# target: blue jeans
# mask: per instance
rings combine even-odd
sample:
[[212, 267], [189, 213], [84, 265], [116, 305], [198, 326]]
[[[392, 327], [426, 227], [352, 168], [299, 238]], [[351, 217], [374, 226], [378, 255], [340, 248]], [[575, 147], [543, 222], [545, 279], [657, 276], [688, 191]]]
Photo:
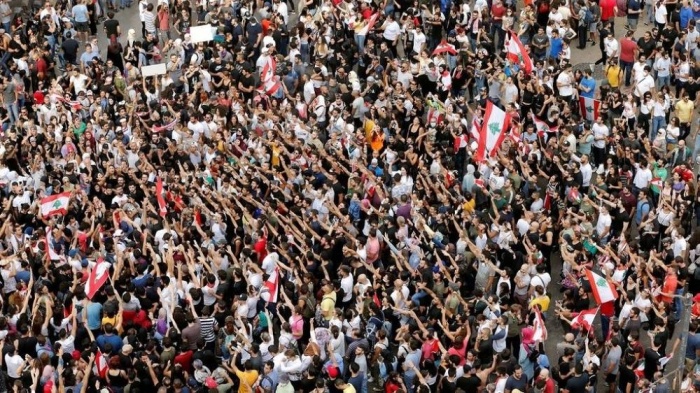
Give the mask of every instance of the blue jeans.
[[8, 104], [5, 104], [5, 108], [7, 109], [10, 122], [11, 126], [12, 124], [13, 126], [18, 119], [19, 117], [19, 111], [17, 101]]
[[411, 298], [412, 303], [416, 306], [420, 306], [421, 299], [422, 299], [428, 296], [428, 295], [425, 291], [421, 290], [420, 290], [414, 294]]
[[364, 50], [365, 41], [366, 39], [366, 35], [362, 35], [354, 34], [355, 42], [357, 44], [359, 53], [362, 54]]
[[619, 62], [621, 67], [624, 72], [625, 76], [625, 86], [629, 88], [631, 81], [631, 76], [633, 64], [632, 62], [628, 62], [620, 60]]
[[670, 75], [668, 76], [657, 76], [656, 81], [656, 86], [658, 90], [662, 90], [660, 89], [664, 86], [670, 86]]
[[654, 116], [652, 120], [652, 132], [651, 130], [650, 140], [654, 140], [657, 134], [659, 129], [665, 127], [666, 123], [665, 116]]

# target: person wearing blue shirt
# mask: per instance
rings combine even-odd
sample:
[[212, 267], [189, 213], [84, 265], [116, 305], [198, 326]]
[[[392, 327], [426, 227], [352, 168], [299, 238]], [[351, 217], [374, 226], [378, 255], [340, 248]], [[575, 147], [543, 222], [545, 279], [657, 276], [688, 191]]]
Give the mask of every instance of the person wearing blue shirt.
[[550, 40], [550, 54], [549, 58], [553, 59], [558, 61], [563, 48], [563, 41], [559, 34], [558, 30], [552, 30], [552, 36]]
[[646, 193], [644, 190], [640, 190], [638, 196], [638, 200], [636, 209], [635, 220], [636, 224], [639, 225], [646, 219], [651, 209], [651, 205], [647, 199]]
[[694, 13], [689, 0], [684, 0], [681, 8], [679, 12], [679, 18], [680, 28], [683, 30], [687, 28], [689, 23], [691, 19], [694, 19]]
[[595, 95], [596, 83], [595, 79], [592, 77], [592, 73], [590, 69], [586, 69], [584, 72], [584, 76], [581, 80], [579, 84], [580, 97], [590, 98], [594, 98]]
[[[98, 336], [96, 340], [97, 344], [101, 351], [105, 353], [108, 352], [114, 354], [119, 353], [123, 344], [122, 339], [117, 335], [113, 333], [115, 333], [113, 325], [110, 323], [104, 324], [104, 334]], [[111, 351], [106, 351], [106, 344], [111, 344]]]
[[694, 0], [693, 3], [693, 16], [695, 20], [700, 19], [700, 0]]
[[93, 58], [100, 58], [98, 50], [93, 50], [92, 45], [86, 43], [85, 48], [85, 53], [84, 51], [80, 58], [80, 63], [82, 67], [83, 72], [86, 72], [84, 71], [91, 63]]
[[382, 168], [378, 166], [378, 160], [375, 158], [373, 158], [370, 165], [369, 164], [368, 169], [373, 172], [375, 176], [379, 177], [383, 176], [384, 172]]
[[72, 9], [72, 16], [75, 22], [76, 29], [84, 42], [88, 42], [88, 31], [89, 13], [87, 7], [82, 0], [78, 0]]

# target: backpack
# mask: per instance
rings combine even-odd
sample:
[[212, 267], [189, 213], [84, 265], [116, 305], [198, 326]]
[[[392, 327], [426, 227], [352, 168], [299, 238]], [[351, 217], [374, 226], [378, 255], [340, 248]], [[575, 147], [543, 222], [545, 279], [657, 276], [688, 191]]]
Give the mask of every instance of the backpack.
[[583, 21], [586, 25], [588, 25], [594, 22], [594, 16], [590, 9], [587, 7], [585, 7], [585, 12], [584, 16]]
[[315, 317], [315, 308], [311, 301], [310, 302], [310, 297], [301, 297], [304, 301], [304, 307], [302, 311], [302, 315], [303, 315], [305, 319], [310, 319]]

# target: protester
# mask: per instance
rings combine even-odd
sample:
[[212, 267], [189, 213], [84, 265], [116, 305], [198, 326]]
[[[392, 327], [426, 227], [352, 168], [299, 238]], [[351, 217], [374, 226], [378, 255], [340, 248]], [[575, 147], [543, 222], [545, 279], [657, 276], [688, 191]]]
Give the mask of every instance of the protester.
[[[131, 1], [37, 4], [33, 13], [9, 18], [7, 3], [0, 2], [3, 27], [0, 183], [3, 187], [0, 247], [2, 369], [0, 391], [167, 392], [528, 392], [668, 389], [673, 378], [664, 367], [686, 339], [684, 392], [700, 390], [697, 331], [700, 313], [700, 241], [692, 226], [700, 220], [695, 169], [698, 66], [694, 7], [656, 2], [642, 16], [642, 2], [628, 3], [625, 29], [615, 28], [616, 1], [537, 2], [521, 7], [513, 2], [300, 1], [246, 2], [137, 2], [141, 32], [124, 29], [120, 16]], [[598, 38], [603, 68], [581, 68], [582, 49]], [[693, 317], [688, 332], [672, 334], [687, 311]], [[691, 310], [684, 310], [685, 293], [694, 295]], [[565, 335], [546, 332], [561, 323]]]

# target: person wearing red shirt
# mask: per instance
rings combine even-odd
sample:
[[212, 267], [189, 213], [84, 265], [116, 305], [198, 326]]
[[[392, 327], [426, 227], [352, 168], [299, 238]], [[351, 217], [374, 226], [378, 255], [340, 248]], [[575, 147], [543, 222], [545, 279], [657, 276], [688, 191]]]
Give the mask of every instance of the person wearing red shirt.
[[[686, 167], [686, 164], [682, 164], [673, 169], [673, 173], [677, 173], [684, 182], [688, 182], [692, 180], [693, 178], [693, 172]], [[685, 142], [683, 141], [679, 141], [679, 148], [680, 146], [680, 142]], [[682, 154], [682, 149], [681, 152]]]
[[599, 5], [601, 12], [601, 23], [606, 24], [609, 20], [610, 24], [610, 33], [615, 37], [614, 22], [615, 17], [618, 13], [617, 0], [600, 0]]
[[656, 297], [657, 301], [662, 301], [669, 304], [673, 301], [678, 285], [678, 280], [676, 272], [677, 267], [675, 263], [673, 263], [666, 267], [666, 274], [662, 288], [661, 293]]
[[494, 47], [498, 53], [502, 36], [502, 26], [503, 18], [506, 13], [506, 8], [500, 0], [494, 0], [491, 9], [492, 22], [491, 27], [491, 34], [493, 39]]
[[638, 51], [638, 47], [636, 42], [633, 38], [634, 32], [630, 30], [626, 34], [624, 38], [620, 40], [620, 54], [619, 59], [620, 65], [623, 70], [625, 77], [625, 86], [629, 87], [631, 83], [632, 70]]
[[544, 367], [540, 372], [538, 376], [535, 381], [535, 385], [538, 389], [540, 391], [544, 393], [555, 393], [555, 385], [554, 380], [550, 377], [549, 370]]

